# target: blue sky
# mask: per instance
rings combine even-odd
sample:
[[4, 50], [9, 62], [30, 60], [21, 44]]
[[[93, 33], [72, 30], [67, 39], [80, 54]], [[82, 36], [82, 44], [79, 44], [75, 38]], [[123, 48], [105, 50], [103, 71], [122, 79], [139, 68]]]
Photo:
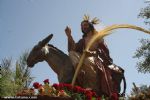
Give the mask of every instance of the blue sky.
[[[98, 30], [102, 26], [108, 26], [114, 24], [130, 24], [139, 26], [147, 29], [149, 28], [143, 24], [143, 19], [138, 19], [137, 16], [141, 8], [146, 6], [143, 0], [71, 0], [12, 0], [0, 0], [0, 52], [1, 52], [0, 56], [0, 60], [6, 57], [12, 57], [14, 61], [26, 50], [31, 50], [34, 45], [51, 33], [55, 34], [50, 43], [57, 47], [64, 52], [67, 53], [67, 39], [64, 30], [67, 25], [71, 27], [72, 31], [72, 35], [76, 42], [81, 38], [82, 34], [80, 27], [80, 23], [82, 20], [84, 14], [89, 14], [91, 18], [96, 17], [100, 19], [101, 23], [96, 26]], [[150, 36], [141, 32], [133, 30], [127, 29], [120, 29], [115, 31], [110, 35], [104, 38], [106, 42], [110, 51], [110, 54], [114, 61], [114, 63], [120, 66], [125, 69], [125, 74], [127, 81], [127, 93], [129, 93], [132, 87], [132, 82], [135, 82], [137, 85], [146, 84], [150, 85], [149, 74], [144, 74], [138, 73], [135, 66], [138, 59], [132, 58], [136, 49], [140, 46], [139, 39], [144, 38], [150, 38]], [[46, 62], [42, 62], [35, 65], [35, 67], [31, 69], [32, 76], [36, 77], [34, 81], [42, 82], [45, 79], [49, 78], [52, 83], [58, 82], [56, 74], [52, 71]]]

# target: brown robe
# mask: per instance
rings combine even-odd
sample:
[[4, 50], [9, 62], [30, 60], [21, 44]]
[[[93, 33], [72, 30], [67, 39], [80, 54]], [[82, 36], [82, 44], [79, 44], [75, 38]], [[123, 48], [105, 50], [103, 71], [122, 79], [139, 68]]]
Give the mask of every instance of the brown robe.
[[[91, 88], [96, 91], [97, 94], [100, 95], [104, 95], [102, 94], [109, 95], [110, 95], [113, 90], [112, 89], [112, 79], [110, 70], [107, 66], [111, 64], [112, 63], [112, 59], [110, 58], [108, 49], [104, 43], [105, 42], [101, 42], [100, 44], [99, 42], [99, 47], [97, 49], [97, 54], [100, 56], [103, 61], [103, 63], [100, 59], [96, 58], [95, 59], [95, 66], [91, 66], [83, 65], [82, 70], [86, 71], [85, 72], [85, 73], [80, 72], [79, 75], [80, 77], [77, 79], [80, 85], [85, 88]], [[85, 41], [84, 39], [80, 39], [75, 45], [74, 51], [78, 52], [78, 53], [82, 54], [84, 49], [85, 49]], [[97, 74], [93, 73], [93, 75], [89, 75], [92, 70], [91, 69], [91, 67], [93, 67], [92, 69], [94, 69], [96, 73]], [[101, 53], [98, 53], [100, 51], [101, 49]], [[95, 85], [97, 86], [94, 86]]]

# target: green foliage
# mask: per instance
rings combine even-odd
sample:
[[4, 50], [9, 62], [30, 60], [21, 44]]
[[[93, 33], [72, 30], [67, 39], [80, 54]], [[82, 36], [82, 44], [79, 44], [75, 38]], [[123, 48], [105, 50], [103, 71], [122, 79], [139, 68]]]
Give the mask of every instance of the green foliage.
[[[134, 58], [137, 58], [141, 61], [137, 62], [137, 66], [136, 66], [138, 71], [142, 73], [150, 73], [150, 39], [141, 39], [140, 42], [141, 42], [141, 46], [137, 49], [135, 53]], [[144, 8], [142, 8], [138, 16], [144, 19], [145, 19], [145, 24], [146, 24], [150, 25], [150, 1], [147, 1], [146, 4], [149, 4]]]
[[76, 100], [85, 100], [87, 98], [85, 96], [79, 93], [76, 93], [72, 94], [72, 97]]
[[13, 88], [13, 83], [10, 81], [12, 81], [12, 77], [10, 76], [14, 76], [13, 75], [10, 68], [11, 68], [12, 64], [12, 59], [11, 58], [7, 59], [6, 58], [2, 60], [1, 69], [1, 73], [2, 77], [0, 79], [0, 96], [2, 97], [3, 96], [7, 96], [5, 95], [9, 96], [13, 95], [12, 86]]
[[[150, 73], [150, 39], [141, 39], [140, 41], [141, 45], [136, 51], [134, 57], [134, 58], [138, 58], [140, 60], [137, 64], [137, 70], [142, 73]], [[133, 87], [131, 93], [128, 97], [128, 100], [150, 100], [150, 86], [144, 85], [143, 85], [139, 87], [136, 86], [134, 82], [133, 84]], [[144, 21], [146, 25], [150, 25], [150, 1], [145, 2], [148, 4], [145, 8], [142, 8], [138, 16], [139, 17], [144, 19], [146, 21]]]
[[139, 87], [136, 86], [135, 83], [133, 83], [134, 87], [132, 89], [130, 97], [129, 95], [128, 98], [130, 100], [150, 100], [150, 86], [144, 85], [143, 85]]
[[16, 67], [15, 76], [15, 81], [19, 83], [18, 84], [22, 85], [24, 87], [29, 87], [30, 84], [33, 79], [34, 78], [30, 77], [30, 70], [27, 66], [27, 64], [26, 60], [27, 62], [28, 52], [24, 52], [22, 56], [21, 55], [19, 59], [16, 63]]
[[0, 79], [0, 95], [1, 97], [8, 96], [15, 96], [17, 92], [26, 87], [29, 87], [30, 84], [33, 79], [34, 78], [30, 77], [30, 71], [28, 67], [27, 66], [26, 61], [28, 54], [27, 52], [23, 53], [20, 57], [19, 60], [17, 60], [15, 65], [14, 66], [11, 58], [8, 58], [2, 59], [1, 64], [1, 73], [2, 77]]
[[137, 58], [141, 60], [137, 63], [137, 68], [139, 72], [146, 73], [150, 73], [150, 40], [148, 39], [141, 39], [140, 43], [141, 41], [141, 46], [137, 49], [135, 54], [134, 57], [135, 58]]
[[146, 25], [147, 24], [150, 25], [150, 2], [146, 2], [148, 5], [144, 8], [142, 8], [138, 16], [139, 17], [143, 18], [144, 19], [146, 20], [144, 21]]

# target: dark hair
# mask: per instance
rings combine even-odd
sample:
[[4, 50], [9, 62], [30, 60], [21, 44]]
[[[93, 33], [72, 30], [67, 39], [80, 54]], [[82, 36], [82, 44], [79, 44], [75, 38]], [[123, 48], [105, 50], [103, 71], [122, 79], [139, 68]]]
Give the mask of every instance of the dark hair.
[[[90, 30], [93, 31], [95, 30], [94, 25], [90, 22], [87, 20], [85, 20], [81, 22], [81, 26], [82, 28], [82, 23], [87, 22], [89, 25]], [[82, 37], [86, 37], [87, 36], [87, 32], [86, 34], [82, 29], [83, 36], [82, 34]]]

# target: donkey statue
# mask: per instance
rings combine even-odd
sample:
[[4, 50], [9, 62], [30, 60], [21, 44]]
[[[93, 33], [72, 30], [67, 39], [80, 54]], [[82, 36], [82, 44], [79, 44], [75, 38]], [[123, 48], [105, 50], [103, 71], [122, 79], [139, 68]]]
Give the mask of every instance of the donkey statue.
[[27, 63], [28, 67], [33, 67], [36, 63], [44, 61], [46, 61], [52, 69], [57, 75], [58, 79], [59, 82], [64, 83], [71, 83], [74, 73], [74, 69], [72, 64], [68, 56], [68, 55], [65, 54], [52, 45], [48, 44], [48, 43], [51, 39], [53, 36], [53, 34], [50, 34], [50, 35], [41, 41], [36, 45], [34, 46], [29, 55], [27, 59]]
[[[29, 55], [27, 59], [27, 63], [28, 67], [33, 67], [36, 63], [44, 61], [46, 61], [55, 73], [57, 74], [58, 80], [61, 83], [71, 83], [75, 72], [75, 68], [73, 65], [71, 60], [69, 56], [64, 53], [60, 50], [53, 46], [53, 45], [47, 43], [51, 40], [51, 38], [54, 36], [51, 34], [48, 36], [37, 44], [37, 45], [34, 46]], [[84, 88], [90, 88], [94, 90], [98, 95], [101, 95], [104, 91], [102, 91], [102, 87], [105, 91], [105, 82], [104, 84], [100, 84], [101, 80], [102, 81], [101, 77], [102, 73], [96, 67], [83, 65], [83, 66], [77, 78], [76, 86], [77, 85], [78, 85]], [[115, 69], [108, 68], [110, 69], [112, 74], [110, 75], [112, 79], [113, 83], [117, 83], [117, 87], [113, 90], [117, 89], [116, 92], [120, 93], [120, 85], [122, 80], [124, 80], [124, 76], [123, 72], [125, 71], [121, 71], [121, 74], [113, 70]], [[123, 70], [122, 69], [116, 66], [119, 70]], [[126, 85], [124, 88], [123, 92], [125, 92]]]

